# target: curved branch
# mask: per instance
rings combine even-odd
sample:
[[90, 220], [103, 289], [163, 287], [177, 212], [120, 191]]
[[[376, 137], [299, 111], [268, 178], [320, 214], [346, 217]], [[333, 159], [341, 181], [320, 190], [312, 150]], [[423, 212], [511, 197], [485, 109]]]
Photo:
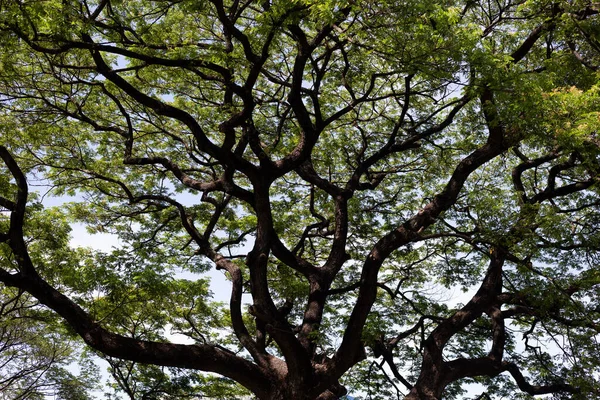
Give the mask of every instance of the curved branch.
[[421, 232], [435, 222], [437, 217], [455, 203], [462, 188], [470, 174], [486, 163], [502, 153], [512, 146], [514, 138], [506, 138], [502, 127], [496, 123], [497, 119], [491, 92], [486, 91], [482, 97], [484, 105], [484, 115], [488, 124], [489, 134], [486, 144], [481, 147], [460, 161], [444, 189], [434, 197], [432, 201], [414, 216], [399, 227], [386, 235], [376, 243], [363, 265], [359, 295], [352, 312], [340, 346], [332, 362], [337, 373], [341, 374], [350, 367], [353, 361], [353, 356], [360, 348], [360, 340], [363, 327], [372, 305], [376, 299], [377, 278], [379, 270], [383, 263], [392, 252], [402, 246], [418, 239]]
[[571, 385], [564, 383], [557, 383], [546, 385], [531, 385], [525, 378], [516, 364], [505, 362], [503, 364], [503, 370], [509, 372], [521, 390], [531, 395], [539, 395], [559, 392], [576, 393], [580, 392], [579, 389]]
[[239, 170], [252, 176], [255, 175], [256, 167], [246, 160], [234, 153], [225, 149], [219, 147], [212, 143], [196, 120], [192, 115], [181, 109], [168, 104], [150, 96], [140, 91], [110, 68], [96, 47], [91, 37], [87, 36], [84, 39], [92, 46], [90, 51], [99, 73], [109, 80], [139, 103], [153, 110], [159, 114], [176, 120], [181, 122], [188, 127], [196, 140], [200, 150], [206, 152], [225, 165], [235, 163]]
[[15, 210], [11, 212], [10, 240], [9, 245], [22, 272], [11, 274], [0, 268], [0, 281], [6, 285], [15, 287], [28, 293], [61, 316], [69, 325], [88, 345], [107, 355], [138, 362], [215, 372], [234, 379], [258, 395], [264, 395], [270, 384], [264, 371], [255, 364], [212, 345], [186, 345], [138, 340], [115, 334], [103, 328], [80, 307], [41, 278], [35, 269], [23, 238], [23, 216], [27, 199], [27, 184], [25, 176], [6, 148], [0, 145], [0, 156], [15, 178], [19, 190]]
[[61, 316], [88, 345], [106, 355], [137, 362], [176, 367], [202, 370], [221, 374], [237, 381], [258, 395], [265, 395], [265, 389], [269, 387], [268, 379], [263, 370], [254, 364], [229, 352], [212, 345], [201, 344], [187, 345], [138, 340], [112, 333], [98, 325], [87, 313], [71, 300], [52, 287], [38, 276], [20, 277], [7, 277], [6, 272], [0, 271], [0, 280], [7, 285], [16, 287], [27, 292]]
[[226, 270], [230, 275], [232, 283], [232, 290], [230, 300], [230, 314], [234, 331], [240, 342], [250, 353], [257, 363], [264, 366], [268, 365], [270, 356], [262, 349], [258, 345], [251, 337], [247, 329], [243, 320], [243, 316], [241, 311], [243, 288], [243, 280], [240, 268], [232, 262], [217, 254], [210, 254], [214, 260], [218, 269]]

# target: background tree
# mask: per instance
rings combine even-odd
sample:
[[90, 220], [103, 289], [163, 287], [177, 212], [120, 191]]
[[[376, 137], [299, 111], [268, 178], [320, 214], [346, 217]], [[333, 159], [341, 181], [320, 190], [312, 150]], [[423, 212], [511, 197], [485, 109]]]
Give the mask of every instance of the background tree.
[[56, 319], [48, 310], [43, 310], [24, 293], [5, 288], [2, 292], [0, 310], [2, 319], [0, 325], [0, 398], [8, 400], [58, 398], [68, 400], [86, 400], [92, 398], [87, 394], [95, 388], [95, 369], [85, 361], [81, 363], [82, 370], [77, 376], [74, 372], [72, 366], [76, 361], [78, 344], [66, 336], [64, 330], [57, 326]]
[[[0, 5], [2, 122], [2, 249], [0, 281], [31, 296], [58, 314], [73, 333], [112, 361], [116, 372], [132, 361], [158, 373], [148, 387], [178, 376], [160, 372], [162, 367], [190, 370], [186, 379], [200, 371], [215, 373], [228, 380], [203, 379], [200, 391], [235, 390], [237, 383], [261, 399], [335, 399], [352, 389], [376, 398], [436, 399], [463, 396], [465, 382], [482, 383], [488, 398], [514, 392], [588, 398], [598, 394], [598, 204], [599, 53], [597, 8], [591, 1], [312, 1], [90, 1], [2, 1]], [[77, 195], [75, 203], [50, 212], [54, 219], [85, 222], [92, 231], [118, 234], [124, 246], [109, 254], [70, 250], [65, 242], [46, 253], [32, 215], [28, 184], [37, 178], [52, 186], [52, 195]], [[213, 268], [224, 271], [232, 284], [229, 305], [213, 302], [203, 273]], [[195, 344], [170, 344], [164, 334], [167, 325], [194, 340]], [[465, 304], [450, 304], [443, 290], [472, 289]]]

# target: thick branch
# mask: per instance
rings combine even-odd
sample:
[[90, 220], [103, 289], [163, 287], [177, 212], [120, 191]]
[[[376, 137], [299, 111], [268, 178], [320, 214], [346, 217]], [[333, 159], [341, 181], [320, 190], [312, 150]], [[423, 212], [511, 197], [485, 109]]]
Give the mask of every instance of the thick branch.
[[58, 313], [78, 335], [82, 337], [87, 344], [106, 355], [136, 362], [193, 369], [219, 373], [237, 381], [258, 395], [264, 395], [266, 390], [269, 386], [268, 381], [263, 371], [258, 367], [250, 362], [212, 345], [199, 344], [195, 345], [185, 345], [138, 340], [111, 333], [93, 321], [87, 313], [72, 301], [45, 282], [38, 275], [25, 278], [9, 278], [4, 271], [0, 276], [0, 281], [10, 286], [14, 286], [31, 294], [42, 303]]
[[[489, 135], [487, 143], [463, 159], [457, 166], [443, 191], [436, 195], [431, 202], [427, 205], [416, 215], [378, 241], [364, 263], [361, 278], [362, 285], [359, 292], [359, 296], [352, 312], [340, 347], [334, 359], [335, 367], [340, 374], [351, 366], [352, 357], [359, 348], [362, 329], [376, 296], [377, 278], [379, 270], [385, 260], [393, 251], [406, 244], [418, 239], [420, 232], [433, 224], [438, 216], [453, 205], [469, 175], [490, 160], [507, 150], [511, 145], [509, 140], [505, 140], [503, 130], [497, 125], [492, 125], [495, 110], [489, 105], [490, 109], [484, 112], [486, 119], [490, 122]], [[491, 93], [482, 99], [491, 101]]]

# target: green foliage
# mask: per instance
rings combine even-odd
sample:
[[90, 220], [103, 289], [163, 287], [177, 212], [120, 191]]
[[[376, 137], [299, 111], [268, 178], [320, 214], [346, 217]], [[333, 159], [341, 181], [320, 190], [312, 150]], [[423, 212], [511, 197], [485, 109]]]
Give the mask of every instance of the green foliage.
[[77, 355], [81, 347], [78, 342], [67, 336], [59, 320], [27, 295], [5, 287], [0, 294], [1, 307], [0, 332], [0, 379], [2, 386], [1, 399], [43, 399], [53, 396], [67, 400], [87, 400], [92, 398], [90, 393], [96, 386], [98, 372], [96, 368], [86, 369], [77, 374], [73, 374], [73, 367], [79, 361]]
[[[371, 399], [400, 398], [434, 381], [442, 398], [467, 398], [471, 384], [483, 385], [489, 398], [527, 396], [511, 364], [529, 381], [560, 396], [598, 397], [598, 363], [600, 214], [598, 184], [600, 173], [600, 21], [596, 2], [530, 0], [476, 1], [368, 0], [178, 1], [46, 1], [0, 1], [0, 144], [18, 168], [4, 155], [0, 170], [0, 278], [2, 282], [0, 328], [19, 350], [0, 350], [0, 358], [15, 359], [0, 369], [11, 396], [35, 399], [52, 394], [65, 399], [88, 399], [96, 355], [108, 361], [111, 375], [109, 398], [155, 399], [244, 397], [253, 389], [257, 396], [341, 396], [337, 381], [353, 393]], [[173, 339], [181, 334], [195, 352], [209, 349], [212, 375], [166, 355], [140, 356], [143, 363], [113, 343], [133, 343], [144, 349]], [[110, 251], [70, 247], [71, 224], [84, 224], [90, 234], [113, 235], [120, 245]], [[216, 269], [225, 271], [229, 286], [217, 298], [232, 296], [230, 303], [216, 301], [208, 274]], [[266, 379], [264, 392], [222, 360], [229, 357]], [[26, 175], [30, 191], [23, 217], [20, 206], [25, 189], [16, 168]], [[486, 368], [453, 370], [454, 362], [486, 363]], [[69, 200], [57, 207], [42, 207], [52, 197]], [[78, 335], [98, 351], [82, 353]], [[74, 374], [67, 366], [73, 362], [83, 363], [82, 374]], [[117, 335], [103, 341], [94, 336], [99, 331]], [[19, 355], [26, 349], [33, 361]]]
[[247, 391], [226, 379], [179, 369], [169, 368], [161, 368], [151, 365], [136, 364], [120, 360], [108, 359], [109, 371], [115, 382], [111, 385], [112, 393], [106, 393], [107, 399], [121, 399], [123, 395], [131, 399], [170, 400], [193, 397], [205, 398], [213, 398], [218, 400], [235, 399], [248, 395]]

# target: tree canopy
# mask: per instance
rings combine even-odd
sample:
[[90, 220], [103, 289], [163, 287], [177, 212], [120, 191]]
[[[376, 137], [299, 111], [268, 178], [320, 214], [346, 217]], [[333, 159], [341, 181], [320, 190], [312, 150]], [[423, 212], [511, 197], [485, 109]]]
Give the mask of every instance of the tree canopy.
[[[600, 268], [600, 203], [598, 182], [600, 171], [600, 6], [587, 0], [260, 0], [6, 0], [0, 2], [0, 278], [9, 303], [30, 304], [31, 313], [45, 316], [14, 324], [3, 318], [0, 328], [37, 330], [84, 343], [109, 363], [117, 390], [133, 399], [222, 398], [251, 395], [260, 399], [327, 400], [350, 394], [371, 399], [529, 398], [541, 394], [570, 399], [600, 397]], [[91, 232], [117, 234], [123, 246], [106, 252], [68, 246], [71, 223], [84, 223]], [[227, 276], [231, 295], [228, 304], [213, 300], [206, 272], [217, 269]], [[43, 195], [72, 199], [59, 207], [42, 208]], [[186, 335], [191, 344], [170, 343], [168, 332]]]

